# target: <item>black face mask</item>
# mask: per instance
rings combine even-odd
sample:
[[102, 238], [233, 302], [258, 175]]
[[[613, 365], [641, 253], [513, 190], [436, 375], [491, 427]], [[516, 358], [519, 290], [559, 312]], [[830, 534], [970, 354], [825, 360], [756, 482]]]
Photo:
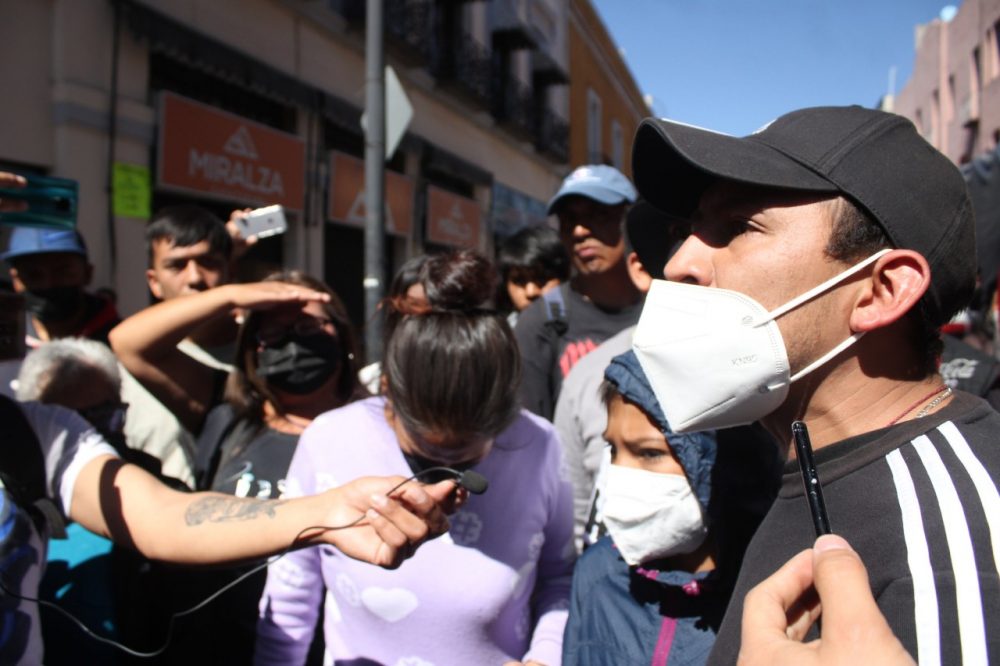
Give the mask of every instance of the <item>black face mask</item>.
[[24, 294], [26, 311], [40, 320], [46, 322], [56, 322], [68, 320], [77, 313], [83, 299], [83, 291], [78, 287], [70, 286], [48, 288], [28, 291]]
[[[481, 461], [475, 460], [458, 463], [448, 463], [436, 461], [430, 459], [416, 454], [408, 453], [404, 451], [403, 455], [413, 474], [420, 474], [430, 469], [438, 467], [446, 467], [461, 472], [471, 469]], [[455, 478], [447, 472], [440, 471], [428, 474], [422, 476], [421, 481], [425, 483], [436, 483], [440, 481]]]
[[340, 368], [341, 350], [338, 340], [330, 335], [320, 333], [306, 336], [290, 334], [276, 344], [269, 345], [257, 353], [258, 366], [257, 374], [271, 386], [291, 394], [304, 395], [312, 392], [324, 384]]

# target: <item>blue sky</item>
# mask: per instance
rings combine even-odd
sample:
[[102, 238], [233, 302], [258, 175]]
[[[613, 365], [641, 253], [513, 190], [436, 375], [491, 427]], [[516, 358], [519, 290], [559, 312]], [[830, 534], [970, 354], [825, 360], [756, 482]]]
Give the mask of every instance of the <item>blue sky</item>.
[[855, 104], [871, 107], [888, 91], [890, 67], [896, 66], [896, 91], [903, 88], [913, 67], [915, 26], [936, 18], [948, 0], [592, 0], [626, 59], [643, 93], [653, 95], [655, 115], [738, 135], [750, 133], [782, 113], [805, 106]]

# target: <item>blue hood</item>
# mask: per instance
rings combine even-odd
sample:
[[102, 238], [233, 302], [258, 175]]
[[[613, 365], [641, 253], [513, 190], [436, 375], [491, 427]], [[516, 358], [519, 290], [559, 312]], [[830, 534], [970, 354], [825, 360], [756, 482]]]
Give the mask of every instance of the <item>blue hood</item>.
[[605, 378], [614, 385], [622, 396], [639, 407], [653, 419], [665, 436], [674, 454], [683, 467], [690, 483], [703, 508], [707, 511], [711, 490], [711, 477], [717, 450], [715, 430], [681, 434], [673, 432], [634, 353], [629, 351], [614, 358], [605, 371]]

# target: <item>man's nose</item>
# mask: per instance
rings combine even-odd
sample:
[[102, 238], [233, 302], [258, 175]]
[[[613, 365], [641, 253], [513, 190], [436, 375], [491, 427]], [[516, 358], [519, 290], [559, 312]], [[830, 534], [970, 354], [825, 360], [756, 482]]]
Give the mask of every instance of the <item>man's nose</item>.
[[193, 260], [189, 260], [185, 266], [184, 273], [185, 283], [190, 286], [196, 285], [203, 282], [203, 276], [197, 261]]
[[536, 283], [532, 282], [527, 282], [524, 287], [525, 295], [529, 300], [535, 300], [541, 295], [541, 291], [539, 287]]
[[691, 235], [682, 244], [664, 267], [664, 276], [668, 281], [682, 282], [704, 286], [709, 286], [715, 278], [711, 260], [711, 255], [714, 250], [695, 235]]

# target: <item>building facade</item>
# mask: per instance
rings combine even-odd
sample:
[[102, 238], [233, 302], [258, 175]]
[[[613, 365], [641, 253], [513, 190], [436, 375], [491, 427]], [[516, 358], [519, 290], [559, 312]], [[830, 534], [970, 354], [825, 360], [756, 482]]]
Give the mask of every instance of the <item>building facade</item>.
[[985, 151], [996, 149], [1000, 140], [1000, 12], [1000, 0], [965, 0], [950, 20], [937, 19], [917, 27], [915, 37], [916, 53], [912, 76], [895, 98], [888, 101], [887, 108], [912, 120], [926, 139], [957, 164], [964, 164]]
[[[0, 1], [0, 41], [9, 57], [0, 68], [0, 85], [7, 101], [0, 109], [0, 169], [67, 177], [79, 181], [78, 226], [88, 242], [97, 285], [117, 290], [121, 312], [129, 314], [150, 302], [143, 277], [146, 264], [143, 235], [148, 213], [168, 204], [196, 202], [227, 218], [231, 209], [281, 203], [289, 215], [289, 232], [259, 242], [243, 265], [246, 279], [280, 266], [295, 267], [325, 279], [342, 297], [356, 323], [363, 324], [363, 134], [360, 124], [364, 95], [364, 0], [45, 0], [38, 2]], [[569, 0], [385, 0], [387, 57], [413, 107], [413, 118], [397, 150], [386, 163], [386, 277], [408, 257], [426, 250], [465, 245], [491, 253], [495, 237], [544, 220], [545, 203], [569, 168]]]
[[569, 0], [569, 64], [570, 76], [569, 109], [570, 127], [569, 158], [572, 166], [596, 163], [611, 164], [631, 176], [631, 146], [639, 121], [652, 114], [618, 48], [610, 36], [602, 20], [588, 0]]

